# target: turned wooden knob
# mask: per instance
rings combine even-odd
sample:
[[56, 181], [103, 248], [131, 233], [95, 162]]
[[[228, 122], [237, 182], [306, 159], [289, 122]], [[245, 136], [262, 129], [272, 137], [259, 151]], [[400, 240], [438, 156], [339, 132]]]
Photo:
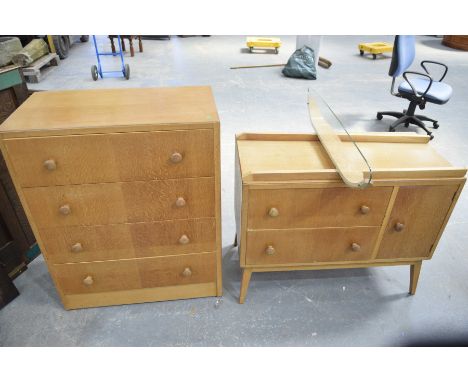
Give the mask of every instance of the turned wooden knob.
[[403, 223], [397, 222], [394, 227], [395, 231], [400, 232], [404, 229], [405, 225]]
[[184, 198], [182, 197], [178, 197], [175, 204], [176, 204], [176, 206], [180, 208], [185, 206], [186, 204], [186, 202]]
[[56, 169], [56, 164], [55, 160], [51, 159], [47, 159], [49, 160], [44, 161], [43, 165], [47, 170], [52, 171]]
[[365, 215], [366, 213], [367, 215], [370, 211], [370, 207], [366, 206], [367, 205], [362, 205], [360, 208], [360, 212]]
[[83, 278], [83, 283], [88, 286], [92, 285], [94, 281], [92, 277], [91, 276], [87, 276], [84, 280]]
[[170, 159], [172, 163], [177, 163], [181, 162], [183, 158], [182, 154], [178, 152], [173, 152], [175, 153], [171, 154]]
[[185, 235], [183, 235], [179, 238], [179, 242], [180, 244], [184, 244], [184, 245], [189, 243], [190, 241], [190, 240], [187, 235], [183, 234]]
[[69, 205], [68, 204], [64, 204], [66, 205], [62, 205], [59, 209], [59, 212], [63, 215], [69, 215], [71, 213], [71, 209]]
[[187, 269], [186, 267], [182, 273], [183, 276], [186, 277], [190, 277], [192, 274], [192, 272], [190, 268], [188, 266]]
[[273, 207], [269, 210], [269, 213], [268, 213], [270, 217], [277, 217], [279, 214], [279, 212], [277, 208]]
[[270, 246], [267, 247], [265, 251], [266, 255], [273, 256], [271, 255], [275, 255], [276, 251], [274, 247], [270, 245]]
[[359, 251], [360, 251], [361, 247], [360, 245], [356, 243], [352, 243], [351, 247], [352, 251], [356, 252]]
[[81, 243], [76, 243], [71, 246], [71, 251], [74, 253], [78, 253], [83, 251], [83, 247]]

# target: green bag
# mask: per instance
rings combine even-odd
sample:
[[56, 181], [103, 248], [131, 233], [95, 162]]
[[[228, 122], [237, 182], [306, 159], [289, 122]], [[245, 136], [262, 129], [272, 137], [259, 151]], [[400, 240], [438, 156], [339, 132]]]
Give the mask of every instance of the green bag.
[[283, 69], [282, 72], [286, 77], [301, 78], [315, 80], [317, 77], [315, 62], [315, 55], [314, 50], [307, 46], [303, 46], [301, 49], [297, 49], [292, 55]]

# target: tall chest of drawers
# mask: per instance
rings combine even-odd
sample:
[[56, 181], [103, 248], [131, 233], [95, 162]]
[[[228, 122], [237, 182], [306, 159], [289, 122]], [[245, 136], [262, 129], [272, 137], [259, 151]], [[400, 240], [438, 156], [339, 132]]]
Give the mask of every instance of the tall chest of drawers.
[[[236, 204], [237, 238], [240, 245], [240, 265], [243, 270], [240, 297], [240, 303], [244, 302], [252, 273], [262, 272], [402, 265], [410, 265], [410, 294], [415, 293], [422, 262], [431, 258], [465, 182], [466, 169], [453, 167], [429, 145], [429, 137], [412, 134], [375, 133], [351, 135], [367, 159], [372, 170], [373, 185], [365, 189], [350, 188], [345, 185], [316, 135], [270, 134], [240, 134], [236, 141]], [[347, 135], [341, 135], [343, 145], [352, 145]]]
[[210, 87], [186, 87], [43, 92], [33, 94], [0, 128], [2, 152], [65, 309], [222, 295], [221, 256], [219, 119]]

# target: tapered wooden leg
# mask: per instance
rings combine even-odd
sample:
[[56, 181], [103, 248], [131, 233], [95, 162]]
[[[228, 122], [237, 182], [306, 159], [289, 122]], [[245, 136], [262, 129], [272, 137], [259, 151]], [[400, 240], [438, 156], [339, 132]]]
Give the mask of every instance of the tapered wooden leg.
[[417, 286], [420, 272], [422, 263], [422, 261], [420, 261], [416, 263], [411, 265], [410, 272], [410, 281], [409, 294], [414, 295], [416, 291]]
[[251, 277], [252, 272], [250, 269], [244, 268], [243, 271], [241, 285], [240, 296], [239, 300], [240, 304], [243, 304], [245, 300]]
[[134, 57], [134, 53], [133, 40], [133, 36], [130, 36], [129, 41], [130, 49], [131, 57]]
[[111, 47], [112, 53], [115, 53], [116, 52], [115, 47], [115, 46], [114, 42], [113, 37], [109, 37], [111, 42]]
[[126, 39], [123, 37], [121, 37], [121, 47], [122, 51], [126, 51], [125, 42], [124, 40]]
[[234, 247], [237, 247], [238, 243], [237, 237], [237, 233], [235, 236], [234, 245], [233, 243]]
[[139, 44], [139, 51], [142, 52], [143, 52], [143, 46], [141, 36], [138, 36]]

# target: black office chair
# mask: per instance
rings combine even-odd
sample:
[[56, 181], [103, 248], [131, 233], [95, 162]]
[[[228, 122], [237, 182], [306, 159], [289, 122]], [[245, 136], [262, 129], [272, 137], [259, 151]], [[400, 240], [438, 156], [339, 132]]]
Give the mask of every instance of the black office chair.
[[[425, 60], [420, 63], [425, 72], [405, 71], [412, 65], [415, 55], [415, 40], [414, 36], [395, 36], [392, 59], [389, 72], [389, 76], [393, 77], [391, 89], [391, 94], [395, 96], [404, 98], [410, 101], [408, 109], [401, 112], [392, 112], [386, 111], [377, 113], [377, 119], [381, 120], [384, 115], [392, 116], [398, 118], [395, 122], [390, 125], [389, 131], [394, 132], [397, 126], [404, 123], [405, 127], [413, 124], [418, 126], [425, 130], [428, 135], [433, 139], [433, 135], [426, 127], [423, 121], [429, 121], [433, 123], [433, 128], [436, 129], [440, 126], [437, 121], [422, 115], [415, 114], [416, 106], [423, 110], [427, 102], [437, 104], [445, 104], [451, 98], [452, 92], [452, 87], [442, 82], [446, 75], [448, 70], [447, 66], [438, 62]], [[443, 66], [445, 69], [443, 74], [439, 80], [433, 80], [427, 68], [427, 64], [433, 64]], [[393, 92], [396, 78], [402, 75], [405, 81], [399, 85], [397, 93]], [[410, 81], [407, 75], [418, 76]]]

